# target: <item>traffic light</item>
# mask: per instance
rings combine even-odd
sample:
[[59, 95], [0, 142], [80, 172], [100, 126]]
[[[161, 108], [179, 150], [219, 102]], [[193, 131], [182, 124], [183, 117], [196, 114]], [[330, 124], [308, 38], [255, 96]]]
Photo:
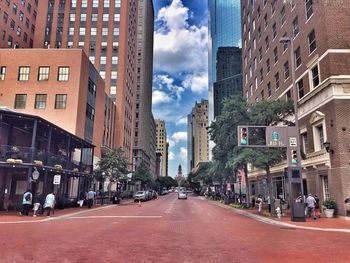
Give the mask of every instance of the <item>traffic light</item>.
[[295, 165], [296, 164], [298, 164], [297, 150], [291, 150], [291, 163]]
[[248, 130], [247, 127], [243, 127], [242, 129], [241, 127], [241, 145], [247, 145], [248, 141], [247, 134]]

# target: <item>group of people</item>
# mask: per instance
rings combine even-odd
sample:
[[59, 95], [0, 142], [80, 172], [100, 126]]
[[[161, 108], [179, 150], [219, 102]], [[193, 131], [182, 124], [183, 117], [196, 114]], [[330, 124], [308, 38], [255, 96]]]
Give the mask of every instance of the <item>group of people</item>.
[[78, 203], [80, 207], [82, 207], [84, 203], [85, 199], [86, 200], [88, 208], [90, 209], [93, 206], [95, 197], [96, 197], [96, 192], [91, 189], [91, 190], [86, 193], [87, 192], [82, 192], [79, 194], [79, 198]]
[[55, 196], [53, 192], [48, 193], [44, 201], [43, 196], [40, 192], [38, 192], [33, 196], [29, 188], [28, 190], [24, 192], [22, 202], [22, 208], [20, 213], [18, 213], [22, 216], [28, 216], [31, 207], [33, 204], [33, 217], [36, 217], [39, 212], [40, 208], [44, 211], [46, 211], [46, 215], [49, 217], [55, 206]]

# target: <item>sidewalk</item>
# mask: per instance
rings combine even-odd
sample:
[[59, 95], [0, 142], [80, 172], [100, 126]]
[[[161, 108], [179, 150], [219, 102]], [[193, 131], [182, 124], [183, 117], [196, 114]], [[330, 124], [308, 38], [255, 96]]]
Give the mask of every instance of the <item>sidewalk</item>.
[[315, 220], [311, 218], [306, 218], [306, 222], [297, 222], [291, 221], [290, 217], [285, 216], [280, 219], [276, 217], [272, 216], [267, 216], [259, 212], [255, 209], [244, 209], [234, 208], [230, 206], [226, 205], [220, 203], [215, 201], [210, 201], [214, 204], [223, 208], [234, 211], [239, 214], [249, 217], [253, 219], [264, 223], [269, 224], [277, 225], [281, 227], [296, 228], [322, 231], [341, 232], [350, 233], [350, 218], [342, 218], [344, 217], [336, 218], [318, 218]]
[[94, 211], [104, 209], [111, 207], [115, 207], [121, 205], [132, 203], [134, 199], [127, 199], [122, 201], [119, 205], [113, 204], [106, 204], [104, 205], [96, 204], [90, 209], [87, 208], [87, 206], [61, 209], [55, 209], [53, 214], [51, 211], [51, 216], [47, 217], [45, 212], [43, 215], [38, 215], [37, 217], [33, 217], [33, 209], [30, 210], [29, 216], [20, 216], [18, 211], [12, 211], [8, 212], [0, 211], [0, 223], [9, 223], [14, 222], [12, 223], [31, 222], [40, 222], [45, 219], [46, 221], [67, 216], [70, 216], [82, 213]]

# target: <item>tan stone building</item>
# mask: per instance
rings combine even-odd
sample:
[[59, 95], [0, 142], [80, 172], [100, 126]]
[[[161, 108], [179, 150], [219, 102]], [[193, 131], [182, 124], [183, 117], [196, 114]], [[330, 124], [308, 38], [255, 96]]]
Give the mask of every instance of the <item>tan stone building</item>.
[[156, 145], [157, 152], [161, 153], [162, 157], [161, 162], [160, 176], [168, 176], [168, 148], [167, 137], [167, 133], [164, 120], [157, 119], [155, 120], [156, 124]]
[[[296, 86], [298, 98], [298, 111], [300, 132], [301, 150], [306, 158], [302, 160], [303, 174], [303, 184], [305, 193], [317, 194], [322, 201], [330, 197], [334, 197], [338, 205], [338, 215], [344, 215], [349, 214], [343, 200], [350, 195], [350, 169], [349, 165], [350, 155], [349, 145], [350, 139], [350, 98], [349, 94], [350, 84], [350, 69], [349, 65], [350, 53], [349, 45], [350, 31], [348, 26], [350, 22], [350, 4], [339, 4], [335, 1], [322, 0], [316, 1], [309, 0], [301, 1], [246, 1], [241, 1], [242, 23], [242, 48], [244, 93], [250, 103], [264, 99], [292, 99], [292, 89], [290, 52], [291, 44], [283, 45], [278, 40], [282, 37], [289, 37], [293, 43], [293, 59], [295, 63]], [[274, 196], [285, 198], [286, 194], [285, 180], [283, 174], [286, 163], [270, 168], [273, 174]], [[251, 194], [265, 193], [266, 183], [263, 172], [254, 170], [249, 173]], [[326, 148], [324, 142], [330, 142], [330, 147]]]
[[205, 162], [209, 160], [209, 147], [208, 124], [208, 100], [203, 99], [198, 103], [196, 102], [191, 112], [188, 116], [188, 138], [187, 142], [188, 162], [188, 172], [192, 171], [200, 162]]

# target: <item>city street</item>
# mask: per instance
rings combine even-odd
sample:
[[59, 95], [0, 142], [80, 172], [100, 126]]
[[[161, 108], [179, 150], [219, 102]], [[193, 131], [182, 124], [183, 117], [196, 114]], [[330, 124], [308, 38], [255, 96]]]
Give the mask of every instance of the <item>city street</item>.
[[350, 234], [288, 228], [270, 225], [237, 214], [229, 209], [225, 209], [198, 197], [189, 196], [187, 200], [177, 200], [177, 194], [173, 193], [152, 201], [144, 202], [140, 208], [137, 203], [130, 203], [118, 206], [109, 206], [94, 211], [83, 208], [84, 213], [75, 213], [51, 218], [39, 217], [34, 222], [32, 218], [21, 217], [23, 223], [0, 223], [0, 241], [1, 253], [0, 262], [319, 262], [350, 262], [350, 253], [349, 246]]

